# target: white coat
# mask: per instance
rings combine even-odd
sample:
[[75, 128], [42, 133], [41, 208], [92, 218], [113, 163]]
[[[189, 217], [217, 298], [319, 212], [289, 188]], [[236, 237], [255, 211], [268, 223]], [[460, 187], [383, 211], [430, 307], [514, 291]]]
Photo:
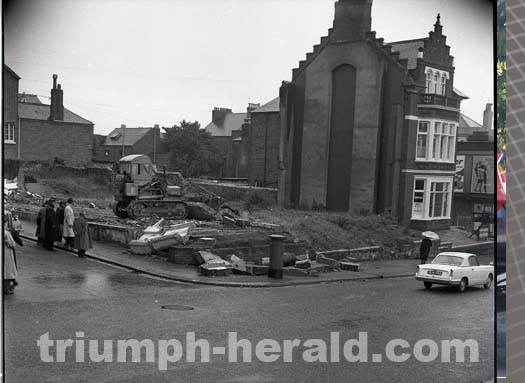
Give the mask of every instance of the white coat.
[[4, 268], [3, 273], [4, 271], [3, 279], [11, 280], [17, 278], [18, 276], [17, 270], [14, 258], [14, 254], [15, 242], [12, 236], [9, 231], [4, 229], [4, 246], [3, 250], [4, 250], [3, 254], [4, 258]]
[[74, 219], [75, 219], [73, 209], [71, 205], [67, 204], [64, 211], [63, 233], [63, 237], [75, 237], [73, 229]]

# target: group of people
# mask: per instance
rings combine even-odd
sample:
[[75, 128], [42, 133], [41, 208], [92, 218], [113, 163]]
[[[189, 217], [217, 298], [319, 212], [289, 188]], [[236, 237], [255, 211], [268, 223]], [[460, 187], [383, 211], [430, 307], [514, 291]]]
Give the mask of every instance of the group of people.
[[89, 233], [87, 221], [84, 211], [80, 211], [77, 218], [75, 214], [73, 207], [74, 200], [70, 197], [67, 202], [59, 201], [57, 207], [57, 201], [54, 199], [49, 199], [44, 203], [37, 216], [37, 224], [36, 235], [39, 244], [49, 251], [53, 251], [55, 243], [61, 243], [64, 239], [64, 246], [69, 249], [77, 249], [79, 257], [84, 257], [86, 250], [92, 247], [91, 239]]
[[[44, 203], [37, 216], [37, 223], [36, 236], [39, 244], [47, 250], [52, 251], [55, 243], [62, 243], [62, 238], [67, 249], [77, 249], [79, 257], [85, 257], [86, 250], [92, 248], [92, 243], [88, 228], [88, 223], [84, 211], [80, 211], [76, 218], [73, 206], [73, 199], [69, 198], [66, 204], [63, 200], [58, 202], [54, 199], [49, 199]], [[4, 294], [13, 294], [15, 286], [17, 286], [18, 269], [16, 255], [16, 244], [23, 246], [23, 242], [18, 234], [19, 230], [15, 224], [20, 222], [10, 219], [10, 213], [4, 213], [3, 266], [3, 290]]]

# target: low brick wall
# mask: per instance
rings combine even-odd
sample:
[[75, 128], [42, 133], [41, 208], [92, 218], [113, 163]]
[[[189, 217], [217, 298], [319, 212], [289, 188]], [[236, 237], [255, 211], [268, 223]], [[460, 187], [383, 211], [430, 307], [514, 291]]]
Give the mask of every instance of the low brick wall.
[[494, 241], [487, 241], [478, 243], [466, 245], [460, 245], [452, 247], [451, 251], [465, 252], [469, 253], [473, 253], [479, 256], [491, 255], [495, 255]]
[[123, 226], [112, 225], [89, 222], [88, 227], [92, 240], [100, 242], [105, 242], [116, 243], [121, 245], [127, 248], [130, 241], [138, 238], [139, 233], [139, 229], [130, 228]]
[[[247, 262], [253, 262], [260, 265], [263, 257], [269, 257], [270, 251], [269, 253], [270, 246], [268, 245], [261, 246], [213, 247], [209, 250], [214, 254], [226, 260], [230, 260], [231, 255], [235, 255]], [[198, 246], [176, 246], [169, 249], [168, 261], [178, 264], [193, 265], [197, 264], [195, 257], [199, 250], [203, 250], [203, 248]], [[307, 245], [299, 243], [286, 243], [284, 250], [287, 253], [298, 255], [307, 253]]]
[[227, 200], [246, 200], [251, 193], [256, 193], [265, 201], [267, 201], [272, 204], [275, 204], [277, 199], [277, 189], [269, 188], [263, 188], [223, 183], [215, 183], [192, 179], [191, 182], [201, 186]]

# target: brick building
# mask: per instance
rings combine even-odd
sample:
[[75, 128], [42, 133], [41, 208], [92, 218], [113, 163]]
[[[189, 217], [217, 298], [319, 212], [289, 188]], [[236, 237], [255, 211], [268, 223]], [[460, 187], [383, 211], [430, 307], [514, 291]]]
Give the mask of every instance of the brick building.
[[222, 178], [248, 178], [249, 166], [248, 145], [247, 141], [249, 134], [249, 126], [251, 113], [261, 105], [249, 103], [246, 113], [234, 113], [231, 109], [215, 107], [212, 111], [212, 121], [203, 128], [212, 135], [212, 143], [223, 161], [221, 171], [218, 176]]
[[93, 139], [94, 141], [94, 161], [101, 162], [114, 163], [119, 161], [119, 159], [127, 155], [136, 154], [144, 154], [149, 156], [154, 163], [156, 162], [156, 157], [161, 151], [161, 134], [159, 124], [152, 127], [143, 127], [131, 128], [121, 124], [121, 127], [113, 130], [107, 136], [95, 135]]
[[18, 103], [18, 90], [20, 77], [5, 64], [3, 66], [3, 117], [4, 121], [3, 132], [3, 151], [5, 159], [19, 159], [20, 155], [19, 150], [19, 126]]
[[386, 43], [371, 30], [371, 0], [340, 0], [335, 3], [335, 14], [333, 26], [293, 72], [291, 82], [283, 82], [280, 89], [281, 147], [279, 160], [283, 165], [279, 177], [279, 203], [284, 206], [325, 207], [329, 210], [381, 213], [391, 213], [402, 224], [421, 229], [437, 229], [449, 227], [451, 220], [452, 193], [455, 170], [455, 142], [461, 102], [466, 97], [454, 89], [454, 65], [439, 16], [427, 37], [404, 41]]
[[4, 157], [18, 159], [22, 161], [41, 161], [52, 162], [57, 158], [63, 160], [66, 165], [75, 166], [84, 166], [92, 162], [93, 123], [63, 107], [63, 91], [60, 84], [57, 85], [57, 75], [53, 75], [53, 87], [51, 91], [51, 104], [43, 104], [36, 95], [18, 94], [19, 135], [16, 144], [18, 152], [16, 157]]
[[249, 165], [248, 174], [249, 184], [265, 187], [276, 188], [279, 174], [279, 168], [278, 159], [280, 135], [280, 118], [279, 99], [278, 97], [251, 112], [250, 124], [249, 145], [248, 151]]

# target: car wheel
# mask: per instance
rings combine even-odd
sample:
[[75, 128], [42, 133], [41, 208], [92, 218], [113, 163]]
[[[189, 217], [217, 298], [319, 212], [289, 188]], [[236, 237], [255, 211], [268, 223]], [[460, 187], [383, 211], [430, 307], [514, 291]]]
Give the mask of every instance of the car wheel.
[[458, 286], [458, 291], [461, 293], [465, 291], [468, 284], [468, 282], [466, 278], [462, 278]]
[[426, 290], [431, 289], [432, 285], [432, 283], [430, 282], [424, 282], [424, 286]]
[[485, 284], [483, 284], [483, 286], [485, 289], [489, 289], [491, 287], [493, 280], [493, 275], [491, 274], [489, 274], [488, 278]]

